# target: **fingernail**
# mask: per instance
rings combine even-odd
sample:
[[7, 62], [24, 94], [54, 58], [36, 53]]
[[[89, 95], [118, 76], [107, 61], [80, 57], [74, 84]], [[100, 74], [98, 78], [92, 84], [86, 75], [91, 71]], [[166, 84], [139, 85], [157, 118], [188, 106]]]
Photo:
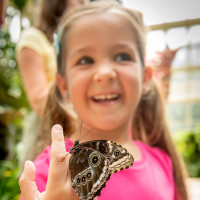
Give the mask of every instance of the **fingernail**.
[[25, 160], [24, 168], [26, 168], [26, 169], [30, 167], [31, 166], [31, 162], [32, 161], [28, 160], [26, 162]]
[[30, 161], [28, 160], [26, 160], [24, 166], [27, 167], [28, 167], [29, 164], [30, 166]]
[[57, 123], [54, 127], [55, 131], [60, 132], [62, 131], [62, 126], [58, 124]]

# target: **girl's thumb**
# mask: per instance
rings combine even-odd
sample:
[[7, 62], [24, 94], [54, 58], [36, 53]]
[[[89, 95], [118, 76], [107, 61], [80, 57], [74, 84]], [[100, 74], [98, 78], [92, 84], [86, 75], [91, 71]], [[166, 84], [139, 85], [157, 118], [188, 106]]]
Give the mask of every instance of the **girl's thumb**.
[[35, 200], [37, 196], [38, 198], [40, 194], [37, 188], [35, 181], [35, 167], [32, 161], [26, 161], [24, 167], [24, 169], [21, 176], [19, 180], [19, 184], [22, 195], [23, 196], [23, 200]]

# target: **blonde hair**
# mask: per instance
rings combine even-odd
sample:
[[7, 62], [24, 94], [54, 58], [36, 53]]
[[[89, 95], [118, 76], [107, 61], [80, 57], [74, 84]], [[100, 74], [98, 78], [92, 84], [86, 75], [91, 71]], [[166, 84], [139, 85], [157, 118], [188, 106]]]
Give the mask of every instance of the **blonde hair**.
[[[186, 200], [188, 199], [185, 182], [184, 181], [184, 170], [178, 155], [173, 144], [165, 118], [163, 100], [156, 85], [152, 80], [152, 91], [143, 97], [141, 99], [133, 119], [132, 127], [133, 139], [140, 140], [150, 145], [159, 147], [166, 151], [172, 159], [174, 172], [174, 178], [177, 190], [177, 199], [179, 198]], [[138, 12], [124, 7], [117, 3], [114, 2], [108, 1], [101, 1], [82, 6], [68, 13], [62, 20], [60, 28], [61, 33], [59, 45], [60, 49], [58, 56], [58, 73], [62, 76], [65, 72], [65, 63], [66, 47], [62, 45], [66, 43], [68, 30], [72, 27], [75, 21], [86, 15], [99, 14], [108, 12], [112, 13], [116, 13], [126, 18], [131, 24], [133, 29], [133, 33], [137, 42], [137, 46], [143, 68], [144, 68], [145, 50], [146, 46], [145, 41], [145, 34], [146, 30], [142, 19], [142, 15]], [[73, 132], [75, 125], [69, 111], [70, 109], [60, 94], [56, 85], [54, 84], [51, 90], [44, 113], [43, 120], [43, 127], [47, 127], [44, 133], [49, 133], [52, 126], [56, 123], [60, 123], [63, 127], [65, 136], [69, 137]]]
[[187, 193], [185, 179], [187, 175], [185, 167], [182, 161], [177, 152], [172, 139], [170, 130], [169, 130], [165, 114], [164, 99], [163, 95], [162, 95], [158, 84], [155, 80], [151, 80], [151, 90], [145, 95], [141, 99], [135, 113], [135, 117], [133, 118], [132, 129], [132, 137], [134, 140], [138, 140], [142, 141], [151, 146], [159, 147], [165, 151], [171, 157], [173, 165], [173, 173], [176, 186], [176, 199], [179, 200], [179, 199], [188, 200], [188, 195]]

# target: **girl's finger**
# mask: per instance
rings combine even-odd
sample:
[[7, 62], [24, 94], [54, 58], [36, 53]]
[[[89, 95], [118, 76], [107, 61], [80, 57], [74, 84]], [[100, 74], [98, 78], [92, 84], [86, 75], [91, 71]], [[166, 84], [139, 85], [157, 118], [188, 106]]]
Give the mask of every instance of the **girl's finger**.
[[37, 188], [35, 181], [35, 167], [32, 161], [26, 161], [25, 163], [23, 172], [19, 180], [19, 184], [20, 188], [23, 198], [23, 200], [35, 200], [39, 198], [40, 194]]
[[49, 191], [55, 190], [56, 187], [57, 189], [58, 192], [58, 188], [64, 188], [62, 187], [66, 184], [67, 178], [67, 163], [68, 155], [66, 158], [66, 152], [64, 138], [62, 126], [58, 125], [54, 125], [52, 129], [52, 136], [51, 155], [51, 159], [49, 167], [49, 173], [47, 185], [47, 190], [51, 190]]
[[61, 125], [57, 124], [53, 126], [51, 134], [52, 138], [51, 153], [51, 159], [53, 159], [57, 157], [57, 156], [62, 154], [66, 155], [66, 151], [65, 146], [63, 130]]

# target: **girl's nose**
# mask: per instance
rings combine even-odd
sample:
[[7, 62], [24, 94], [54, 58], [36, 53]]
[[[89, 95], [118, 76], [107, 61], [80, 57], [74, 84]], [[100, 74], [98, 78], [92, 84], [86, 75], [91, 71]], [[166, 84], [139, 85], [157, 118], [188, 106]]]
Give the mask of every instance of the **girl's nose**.
[[115, 79], [117, 75], [115, 70], [112, 66], [108, 65], [104, 65], [99, 67], [98, 67], [96, 71], [94, 76], [94, 80], [99, 82], [102, 81], [109, 81]]

